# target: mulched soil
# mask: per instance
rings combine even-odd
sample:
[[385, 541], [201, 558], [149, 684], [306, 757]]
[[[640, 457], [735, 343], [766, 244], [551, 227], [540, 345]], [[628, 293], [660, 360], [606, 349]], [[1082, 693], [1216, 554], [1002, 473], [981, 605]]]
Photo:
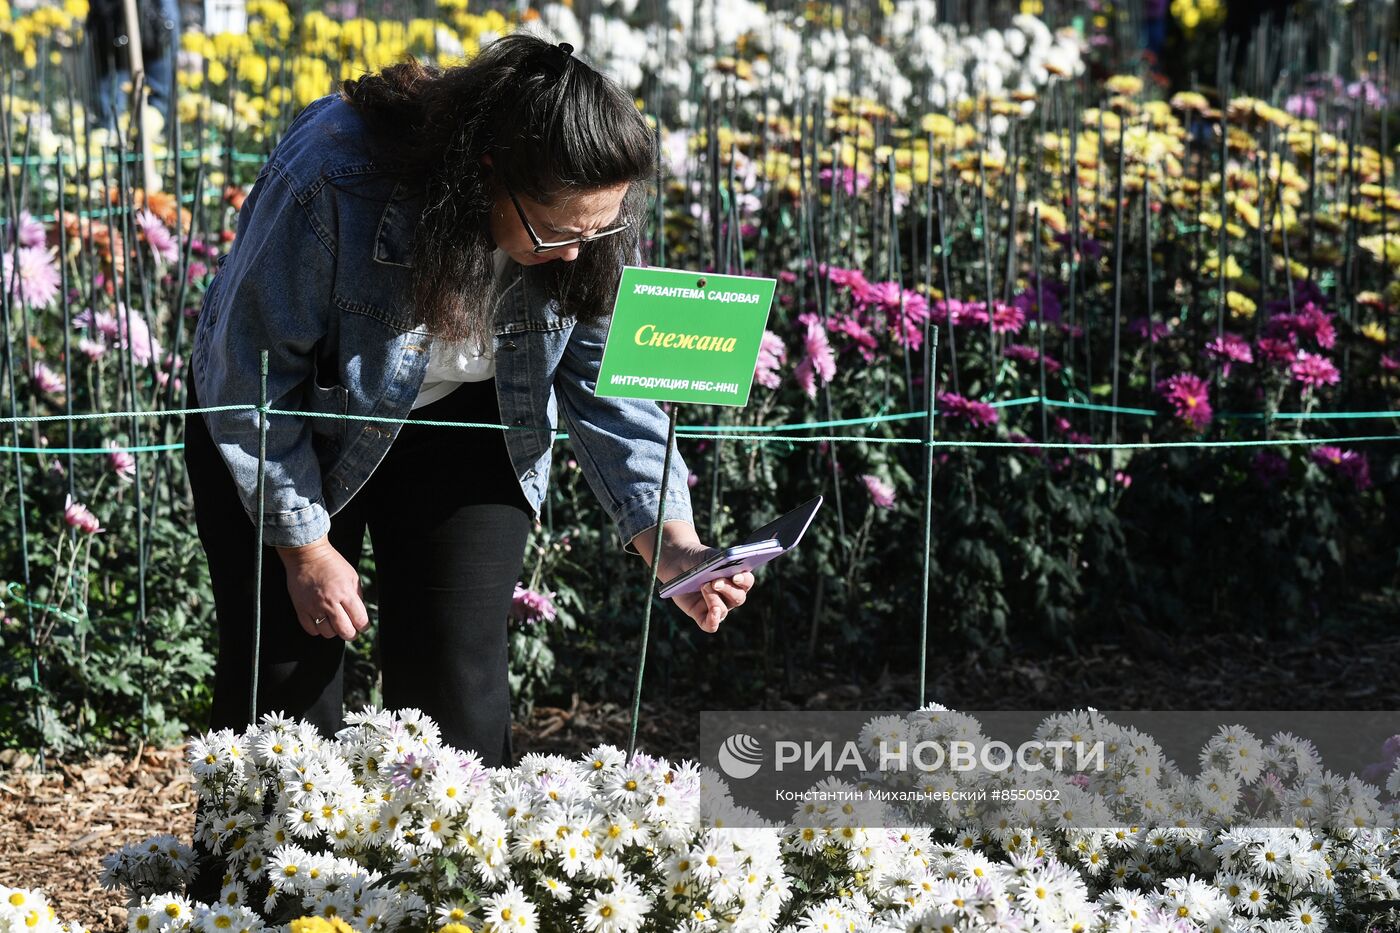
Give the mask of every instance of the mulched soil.
[[[1073, 654], [1051, 653], [992, 661], [960, 652], [931, 658], [928, 674], [929, 698], [954, 708], [1052, 710], [1092, 706], [1103, 709], [1400, 709], [1400, 634], [1392, 630], [1334, 636], [1271, 638], [1227, 632], [1174, 639], [1156, 632], [1126, 632], [1120, 643], [1094, 643]], [[51, 762], [45, 773], [33, 773], [31, 758], [13, 751], [0, 752], [0, 884], [44, 888], [62, 919], [77, 919], [95, 931], [125, 930], [124, 900], [99, 886], [100, 857], [123, 844], [168, 831], [189, 842], [195, 799], [178, 749], [124, 749], [81, 761]], [[592, 703], [574, 696], [567, 707], [537, 706], [527, 722], [516, 724], [515, 753], [538, 751], [578, 754], [603, 741], [626, 747], [630, 728], [630, 706], [613, 702]], [[810, 671], [790, 689], [769, 691], [764, 706], [773, 709], [907, 709], [917, 691], [915, 676], [885, 674], [866, 684], [843, 683], [828, 671]], [[708, 704], [702, 701], [644, 704], [637, 746], [672, 759], [692, 756], [699, 728], [696, 710]]]

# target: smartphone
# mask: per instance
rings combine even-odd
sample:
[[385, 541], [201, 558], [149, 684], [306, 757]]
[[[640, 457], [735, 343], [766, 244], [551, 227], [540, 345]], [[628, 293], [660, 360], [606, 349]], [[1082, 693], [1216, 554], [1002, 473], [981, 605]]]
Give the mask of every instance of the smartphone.
[[727, 578], [744, 571], [751, 571], [795, 547], [805, 532], [823, 501], [820, 495], [795, 509], [755, 530], [741, 543], [721, 550], [689, 570], [661, 586], [658, 594], [663, 598], [698, 591], [706, 583], [716, 579]]

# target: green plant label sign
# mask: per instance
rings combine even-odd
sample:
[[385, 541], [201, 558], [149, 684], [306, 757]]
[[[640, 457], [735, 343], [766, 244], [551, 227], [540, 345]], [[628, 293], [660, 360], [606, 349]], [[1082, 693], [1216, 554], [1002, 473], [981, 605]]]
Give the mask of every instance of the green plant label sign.
[[744, 406], [748, 401], [760, 346], [773, 298], [776, 279], [629, 266], [623, 270], [595, 391], [596, 396], [638, 398], [662, 401]]

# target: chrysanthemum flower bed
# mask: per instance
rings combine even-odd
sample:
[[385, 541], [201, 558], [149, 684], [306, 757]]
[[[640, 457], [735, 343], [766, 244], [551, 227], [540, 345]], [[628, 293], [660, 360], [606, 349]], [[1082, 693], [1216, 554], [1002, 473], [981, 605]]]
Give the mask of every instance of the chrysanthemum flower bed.
[[[1373, 785], [1325, 771], [1309, 741], [1281, 733], [1264, 743], [1237, 727], [1225, 728], [1201, 750], [1201, 775], [1183, 776], [1148, 736], [1082, 712], [1051, 716], [1037, 730], [1042, 740], [1074, 733], [1110, 743], [1102, 776], [1063, 775], [1061, 801], [1002, 804], [1000, 821], [987, 803], [940, 803], [931, 823], [992, 829], [935, 830], [894, 809], [880, 813], [882, 829], [859, 826], [839, 807], [804, 804], [790, 827], [736, 828], [761, 822], [733, 805], [722, 779], [693, 762], [674, 763], [604, 745], [576, 758], [531, 754], [513, 768], [485, 769], [476, 756], [442, 744], [435, 723], [417, 711], [384, 712], [370, 708], [329, 741], [307, 724], [272, 715], [243, 733], [213, 732], [191, 741], [188, 756], [202, 803], [194, 837], [214, 854], [203, 863], [227, 870], [217, 903], [194, 903], [183, 893], [201, 865], [193, 850], [167, 835], [128, 846], [104, 859], [104, 883], [129, 893], [129, 930], [288, 930], [292, 933], [395, 930], [483, 931], [868, 930], [1239, 931], [1388, 931], [1400, 891], [1400, 838], [1393, 829], [1325, 827], [1395, 825], [1400, 766], [1388, 775], [1386, 803]], [[982, 736], [975, 718], [932, 707], [895, 721], [874, 719], [861, 738], [867, 743], [893, 729], [919, 741]], [[0, 888], [0, 930], [77, 930], [56, 921], [40, 892]], [[1229, 829], [1232, 820], [1308, 813], [1294, 829]], [[1129, 799], [1132, 807], [1161, 812], [1163, 827], [1110, 825]], [[1105, 828], [1076, 829], [1069, 808], [1104, 817]], [[946, 779], [966, 788], [1005, 778], [971, 775]]]

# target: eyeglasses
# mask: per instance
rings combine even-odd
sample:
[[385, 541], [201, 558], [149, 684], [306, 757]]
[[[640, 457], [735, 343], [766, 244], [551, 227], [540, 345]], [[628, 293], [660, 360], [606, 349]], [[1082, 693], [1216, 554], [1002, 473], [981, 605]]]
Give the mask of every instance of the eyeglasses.
[[564, 241], [547, 243], [541, 240], [530, 224], [519, 201], [509, 187], [504, 186], [513, 203], [523, 225], [533, 244], [533, 252], [537, 254], [556, 249], [573, 245], [586, 243], [621, 232], [629, 228], [630, 223], [624, 222], [616, 226], [596, 233], [590, 236], [582, 236]]

